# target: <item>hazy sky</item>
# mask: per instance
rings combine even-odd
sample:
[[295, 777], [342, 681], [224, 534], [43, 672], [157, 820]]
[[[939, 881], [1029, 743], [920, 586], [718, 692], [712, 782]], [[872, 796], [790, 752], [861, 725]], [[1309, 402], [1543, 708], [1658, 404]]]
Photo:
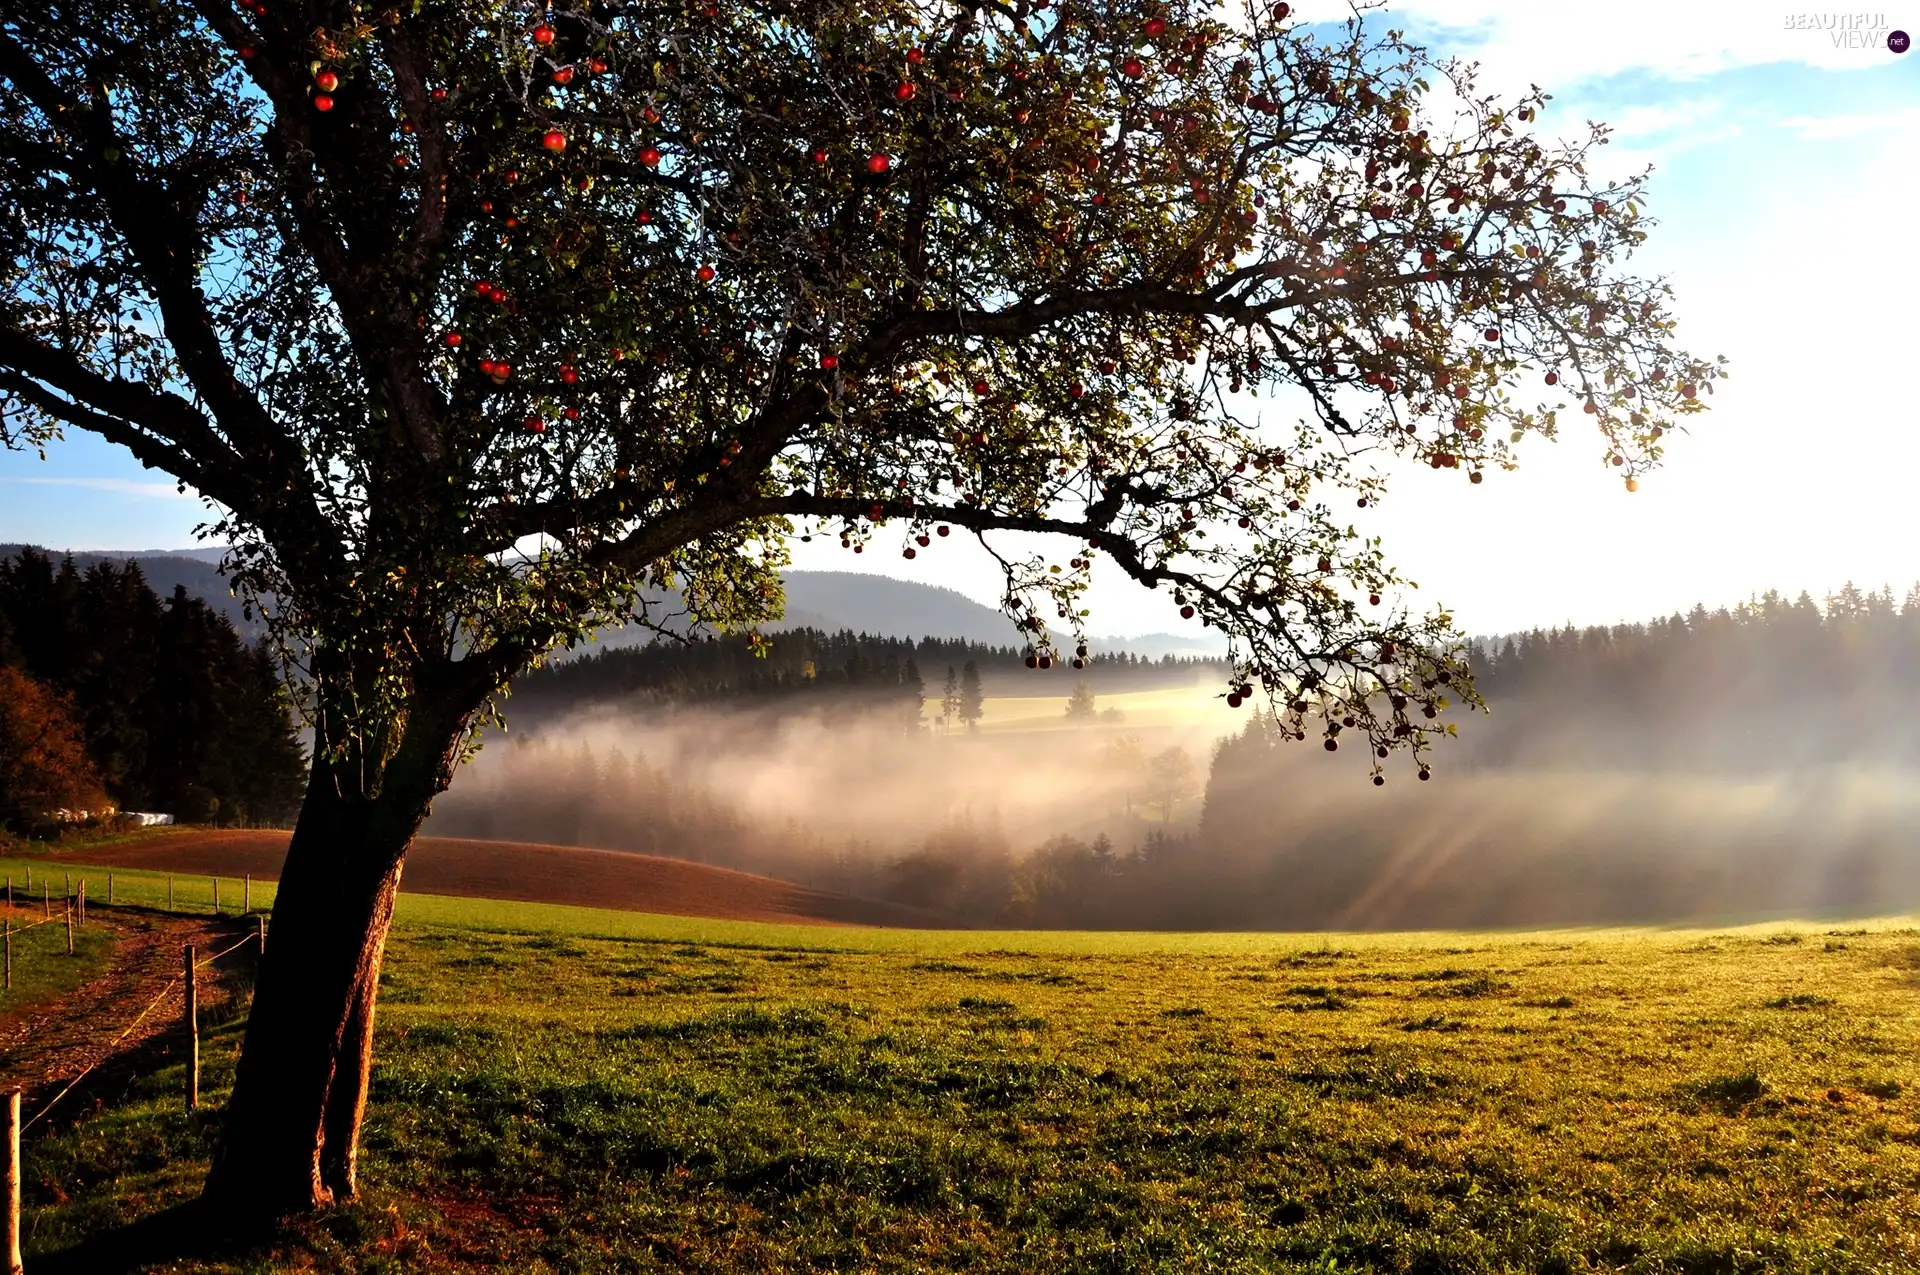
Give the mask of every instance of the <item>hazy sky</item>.
[[[1481, 61], [1490, 90], [1539, 84], [1557, 96], [1544, 126], [1573, 129], [1591, 117], [1617, 126], [1605, 162], [1626, 170], [1652, 162], [1651, 212], [1660, 222], [1637, 267], [1673, 279], [1686, 347], [1731, 359], [1730, 375], [1691, 435], [1674, 440], [1667, 464], [1630, 496], [1600, 462], [1597, 442], [1572, 428], [1557, 445], [1531, 445], [1518, 472], [1469, 489], [1463, 471], [1407, 471], [1371, 524], [1400, 565], [1476, 634], [1560, 621], [1603, 622], [1740, 599], [1767, 587], [1823, 593], [1848, 579], [1903, 588], [1920, 577], [1920, 545], [1909, 502], [1920, 503], [1920, 411], [1909, 380], [1920, 368], [1920, 273], [1913, 229], [1920, 221], [1920, 57], [1887, 50], [1888, 29], [1920, 33], [1920, 0], [1863, 15], [1748, 3], [1541, 4], [1538, 0], [1416, 0], [1389, 6], [1390, 20], [1438, 50]], [[77, 549], [188, 545], [203, 508], [117, 449], [78, 434], [52, 447], [47, 462], [0, 451], [0, 537]], [[1162, 601], [1112, 579], [1096, 588], [1094, 631], [1124, 634], [1180, 627]], [[918, 559], [913, 577], [995, 601], [997, 581], [983, 556], [954, 539]], [[883, 542], [858, 559], [830, 543], [796, 547], [798, 567], [892, 571], [908, 566]], [[1309, 19], [1338, 10], [1299, 4]]]

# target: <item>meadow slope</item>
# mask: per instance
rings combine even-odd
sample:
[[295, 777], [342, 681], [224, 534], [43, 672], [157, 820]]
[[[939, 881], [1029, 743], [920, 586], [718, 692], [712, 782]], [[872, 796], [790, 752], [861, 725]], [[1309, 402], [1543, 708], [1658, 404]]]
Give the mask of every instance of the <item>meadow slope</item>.
[[[751, 921], [803, 924], [926, 924], [928, 918], [919, 911], [884, 902], [854, 898], [762, 876], [678, 859], [569, 846], [424, 836], [416, 839], [408, 853], [402, 893], [526, 902]], [[275, 880], [283, 862], [290, 834], [283, 830], [181, 828], [68, 851], [59, 860], [89, 867], [129, 869], [145, 873]]]
[[[1920, 1023], [1920, 932], [1903, 923], [1723, 931], [1331, 936], [1003, 934], [780, 927], [458, 902], [492, 930], [404, 917], [388, 959], [362, 1202], [246, 1253], [170, 1253], [166, 1271], [937, 1271], [1894, 1272], [1920, 1267], [1920, 1118], [1914, 1042]], [[30, 1270], [98, 1269], [114, 1226], [188, 1197], [199, 1180], [215, 1117], [177, 1111], [178, 1074], [161, 1073], [29, 1149]], [[207, 1087], [217, 1107], [236, 1038], [229, 1028], [209, 1045]]]

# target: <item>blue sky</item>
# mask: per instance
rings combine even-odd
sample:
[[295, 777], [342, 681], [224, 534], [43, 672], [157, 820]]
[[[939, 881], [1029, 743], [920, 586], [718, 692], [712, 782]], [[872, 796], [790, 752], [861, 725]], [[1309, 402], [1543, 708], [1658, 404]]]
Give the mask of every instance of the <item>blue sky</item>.
[[[1521, 470], [1470, 489], [1449, 471], [1400, 474], [1374, 525], [1398, 562], [1473, 633], [1564, 621], [1605, 622], [1738, 599], [1767, 586], [1824, 593], [1848, 579], [1903, 588], [1920, 578], [1920, 411], [1911, 381], [1920, 368], [1920, 54], [1895, 55], [1882, 46], [1888, 28], [1920, 33], [1920, 1], [1871, 13], [1853, 34], [1808, 22], [1822, 11], [1750, 4], [1615, 3], [1581, 7], [1506, 0], [1419, 0], [1377, 14], [1443, 52], [1482, 62], [1484, 88], [1513, 91], [1537, 82], [1557, 97], [1542, 126], [1573, 129], [1590, 117], [1618, 125], [1605, 162], [1627, 168], [1655, 165], [1650, 209], [1660, 221], [1639, 267], [1673, 279], [1685, 345], [1731, 359], [1731, 376], [1691, 435], [1674, 441], [1667, 464], [1630, 497], [1599, 463], [1597, 444], [1575, 432], [1526, 452]], [[49, 448], [48, 461], [0, 452], [0, 538], [88, 549], [186, 545], [207, 511], [117, 449], [78, 434]], [[1160, 601], [1111, 578], [1095, 585], [1096, 632], [1126, 633], [1177, 628]], [[919, 577], [993, 601], [998, 591], [990, 564], [955, 543]], [[797, 566], [837, 569], [893, 569], [884, 551], [858, 559], [818, 542], [797, 555]]]

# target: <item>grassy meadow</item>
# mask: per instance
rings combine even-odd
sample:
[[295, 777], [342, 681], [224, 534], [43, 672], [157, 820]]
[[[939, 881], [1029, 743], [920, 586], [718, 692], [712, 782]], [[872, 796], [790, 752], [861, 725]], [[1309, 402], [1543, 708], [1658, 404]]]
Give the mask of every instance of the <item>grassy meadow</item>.
[[[82, 926], [74, 935], [74, 952], [69, 956], [63, 912], [56, 912], [56, 920], [45, 924], [40, 904], [36, 901], [31, 907], [21, 904], [12, 912], [11, 967], [10, 986], [0, 990], [0, 1017], [21, 1014], [40, 1004], [72, 993], [105, 970], [111, 955], [111, 937], [97, 925]], [[10, 1053], [0, 1046], [0, 1067], [5, 1067]]]
[[[169, 1258], [165, 1271], [921, 1271], [1890, 1272], [1920, 1269], [1919, 931], [1891, 925], [1686, 932], [1314, 936], [943, 933], [760, 926], [418, 897], [407, 898], [388, 956], [361, 1202], [287, 1231], [268, 1249]], [[163, 1071], [27, 1148], [28, 1256], [32, 1260], [192, 1196], [202, 1172], [239, 1029], [230, 1023], [206, 1041], [205, 1111], [178, 1111], [179, 1076]]]

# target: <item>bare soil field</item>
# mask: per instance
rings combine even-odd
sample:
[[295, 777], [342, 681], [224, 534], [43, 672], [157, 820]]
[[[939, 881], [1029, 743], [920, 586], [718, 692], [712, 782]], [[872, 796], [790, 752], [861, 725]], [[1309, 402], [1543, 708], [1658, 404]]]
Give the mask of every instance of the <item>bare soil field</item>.
[[[408, 855], [402, 886], [403, 892], [547, 903], [739, 920], [791, 923], [925, 926], [929, 919], [916, 910], [883, 902], [852, 898], [747, 873], [688, 862], [623, 852], [514, 842], [421, 837]], [[276, 879], [290, 835], [284, 830], [185, 830], [127, 843], [74, 852], [86, 862], [154, 871]]]

